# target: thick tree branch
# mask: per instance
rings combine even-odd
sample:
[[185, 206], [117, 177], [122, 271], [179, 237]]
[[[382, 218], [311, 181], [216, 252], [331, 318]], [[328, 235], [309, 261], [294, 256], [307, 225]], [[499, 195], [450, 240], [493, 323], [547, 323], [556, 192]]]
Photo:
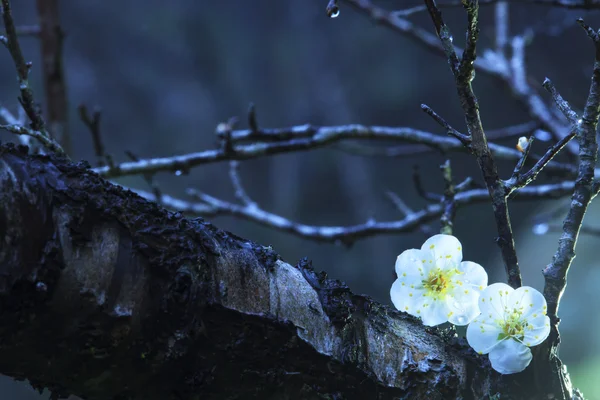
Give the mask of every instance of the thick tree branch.
[[294, 267], [284, 262], [272, 250], [218, 229], [200, 219], [191, 220], [162, 209], [131, 192], [108, 183], [85, 167], [48, 156], [30, 156], [25, 149], [4, 145], [0, 151], [0, 231], [0, 238], [11, 245], [0, 247], [0, 312], [3, 322], [0, 328], [0, 373], [27, 379], [37, 388], [49, 387], [56, 397], [72, 393], [88, 399], [129, 398], [160, 399], [227, 398], [268, 398], [313, 399], [325, 397], [386, 399], [410, 397], [436, 399], [482, 397], [502, 389], [505, 394], [526, 386], [527, 373], [508, 387], [459, 340], [444, 336], [442, 331], [424, 328], [418, 320], [350, 292], [348, 288], [313, 271], [306, 260]]

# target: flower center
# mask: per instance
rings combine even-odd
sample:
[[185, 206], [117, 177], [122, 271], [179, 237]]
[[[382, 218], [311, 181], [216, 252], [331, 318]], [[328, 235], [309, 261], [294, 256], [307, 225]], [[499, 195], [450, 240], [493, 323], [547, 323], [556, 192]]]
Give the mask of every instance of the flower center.
[[428, 277], [422, 281], [423, 286], [425, 289], [427, 294], [435, 298], [443, 298], [446, 294], [448, 290], [453, 288], [453, 284], [451, 280], [452, 276], [456, 274], [456, 269], [451, 269], [443, 270], [439, 268], [435, 268], [430, 271]]
[[521, 317], [521, 311], [515, 308], [512, 312], [505, 314], [505, 317], [503, 321], [502, 320], [498, 321], [500, 328], [501, 326], [502, 332], [498, 335], [498, 339], [501, 340], [508, 337], [513, 338], [520, 341], [524, 338], [524, 334], [527, 324]]

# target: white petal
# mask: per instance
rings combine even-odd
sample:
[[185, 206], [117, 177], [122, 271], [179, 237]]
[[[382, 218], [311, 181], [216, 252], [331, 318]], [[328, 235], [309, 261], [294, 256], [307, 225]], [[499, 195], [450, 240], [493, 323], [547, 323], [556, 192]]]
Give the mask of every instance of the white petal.
[[456, 276], [455, 281], [459, 280], [463, 286], [466, 285], [480, 292], [487, 287], [488, 280], [488, 276], [484, 268], [480, 265], [476, 263], [468, 261], [464, 261], [459, 264], [458, 270], [462, 273]]
[[447, 320], [455, 325], [462, 326], [469, 324], [470, 322], [480, 314], [478, 303], [479, 295], [479, 291], [470, 288], [466, 288], [466, 286], [458, 286], [446, 300], [449, 308], [452, 313]]
[[466, 337], [468, 343], [475, 351], [481, 354], [488, 354], [495, 346], [499, 345], [500, 341], [497, 337], [503, 332], [498, 325], [494, 323], [488, 323], [484, 320], [477, 318], [471, 322], [467, 328]]
[[[479, 299], [479, 308], [482, 314], [488, 318], [504, 320], [505, 318], [505, 311], [507, 306], [508, 298], [514, 289], [508, 285], [503, 283], [494, 283], [483, 290]], [[492, 318], [488, 316], [492, 314]]]
[[541, 343], [549, 336], [550, 330], [550, 319], [546, 315], [540, 314], [532, 314], [526, 321], [530, 324], [525, 330], [525, 334], [523, 340], [522, 340], [525, 345], [530, 347], [535, 346]]
[[406, 285], [402, 280], [398, 279], [393, 284], [390, 291], [391, 298], [394, 305], [398, 310], [403, 311], [415, 316], [421, 316], [422, 304], [427, 301], [427, 298], [423, 296], [424, 292]]
[[448, 318], [450, 310], [445, 300], [436, 300], [429, 298], [430, 301], [423, 304], [421, 315], [422, 321], [424, 325], [429, 326], [433, 326], [441, 324], [448, 321]]
[[409, 278], [413, 283], [417, 278], [420, 282], [434, 265], [432, 255], [430, 252], [417, 249], [409, 249], [400, 254], [397, 258], [395, 268], [398, 278]]
[[433, 252], [436, 260], [443, 260], [443, 263], [438, 264], [438, 268], [447, 265], [446, 261], [451, 261], [450, 265], [458, 266], [462, 260], [462, 246], [459, 240], [455, 237], [451, 235], [438, 234], [433, 236], [426, 241], [420, 249]]
[[537, 314], [545, 314], [547, 306], [546, 301], [542, 293], [531, 287], [524, 286], [517, 289], [510, 294], [507, 305], [511, 311], [515, 308], [522, 311], [521, 317], [527, 319], [528, 319], [530, 315]]
[[493, 348], [489, 354], [489, 358], [493, 369], [502, 374], [511, 374], [521, 372], [528, 366], [532, 359], [532, 355], [530, 349], [522, 343], [512, 339], [508, 339], [501, 342], [500, 344]]

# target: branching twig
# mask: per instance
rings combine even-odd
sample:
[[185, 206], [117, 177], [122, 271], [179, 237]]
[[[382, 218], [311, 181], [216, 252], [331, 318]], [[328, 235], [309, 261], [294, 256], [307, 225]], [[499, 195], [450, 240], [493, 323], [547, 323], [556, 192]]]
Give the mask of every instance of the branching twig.
[[[435, 152], [437, 149], [424, 145], [415, 144], [408, 145], [379, 147], [369, 146], [366, 144], [349, 142], [338, 143], [335, 148], [350, 154], [369, 157], [400, 157], [404, 158], [423, 155]], [[500, 140], [516, 138], [523, 136], [530, 136], [541, 127], [536, 121], [531, 121], [526, 123], [515, 125], [493, 130], [486, 132], [487, 140]], [[495, 146], [490, 143], [490, 146]]]
[[2, 15], [4, 23], [6, 35], [0, 37], [0, 41], [5, 44], [9, 51], [15, 65], [20, 92], [19, 101], [24, 110], [31, 122], [30, 129], [24, 126], [8, 125], [1, 125], [0, 129], [4, 129], [11, 132], [23, 135], [24, 134], [35, 138], [51, 150], [59, 155], [67, 156], [62, 147], [51, 138], [46, 128], [45, 122], [34, 101], [33, 92], [28, 81], [31, 63], [25, 61], [18, 40], [18, 34], [14, 24], [10, 2], [9, 0], [1, 0], [2, 8]]
[[66, 155], [60, 145], [51, 138], [45, 135], [40, 132], [26, 127], [22, 125], [15, 125], [8, 124], [4, 125], [0, 125], [0, 129], [13, 133], [20, 135], [26, 135], [32, 137], [36, 139], [52, 152], [66, 157]]
[[58, 0], [36, 0], [39, 23], [39, 34], [42, 64], [42, 73], [46, 98], [47, 122], [51, 135], [69, 155], [71, 152], [71, 141], [68, 126], [68, 109], [67, 94], [62, 59], [64, 33], [60, 25]]
[[[145, 159], [138, 162], [117, 164], [112, 169], [107, 166], [94, 169], [97, 173], [108, 178], [140, 174], [148, 172], [187, 170], [205, 164], [224, 161], [251, 159], [270, 155], [311, 150], [324, 147], [348, 139], [398, 141], [425, 145], [445, 153], [466, 151], [464, 147], [456, 138], [441, 136], [411, 128], [356, 125], [328, 126], [315, 127], [310, 124], [280, 129], [261, 129], [254, 133], [250, 130], [230, 131], [230, 141], [233, 151], [227, 151], [223, 148], [216, 150], [210, 150], [166, 158]], [[489, 143], [489, 149], [495, 157], [510, 160], [518, 160], [522, 155], [516, 149]], [[552, 161], [547, 166], [547, 170], [555, 172], [557, 176], [568, 178], [576, 176], [577, 172], [574, 167]], [[223, 127], [217, 132], [223, 137], [228, 130]], [[248, 144], [239, 144], [250, 140], [261, 141]]]
[[[92, 136], [94, 151], [97, 158], [97, 163], [100, 167], [106, 165], [110, 168], [114, 168], [114, 164], [111, 156], [105, 153], [105, 151], [101, 135], [100, 127], [101, 117], [101, 109], [95, 108], [91, 116], [87, 108], [83, 103], [78, 108], [80, 118], [89, 131]], [[131, 160], [139, 161], [137, 158]]]
[[[556, 350], [560, 342], [557, 313], [561, 297], [566, 287], [568, 270], [575, 256], [575, 247], [582, 225], [584, 216], [591, 201], [598, 193], [599, 186], [594, 182], [595, 170], [598, 155], [597, 128], [600, 112], [600, 43], [599, 34], [586, 25], [579, 18], [578, 23], [585, 29], [595, 46], [595, 60], [588, 97], [584, 108], [583, 115], [579, 120], [566, 101], [549, 85], [554, 98], [570, 121], [575, 123], [579, 145], [579, 172], [575, 184], [570, 207], [563, 224], [563, 232], [559, 241], [558, 249], [549, 265], [544, 269], [543, 273], [545, 280], [544, 295], [548, 304], [548, 315], [551, 321], [551, 328], [550, 339], [543, 349], [553, 362]], [[562, 376], [560, 361], [556, 360], [549, 366], [555, 374]], [[567, 391], [564, 387], [554, 389], [562, 389], [563, 393]]]
[[507, 204], [507, 195], [503, 182], [499, 177], [496, 164], [489, 148], [480, 117], [478, 102], [471, 85], [474, 75], [474, 62], [476, 58], [476, 46], [478, 34], [478, 1], [469, 0], [464, 2], [468, 17], [467, 40], [463, 56], [459, 58], [452, 42], [452, 37], [448, 28], [445, 24], [441, 13], [434, 0], [425, 0], [430, 15], [447, 57], [454, 76], [461, 105], [463, 109], [470, 138], [468, 145], [470, 150], [476, 157], [492, 201], [498, 234], [497, 242], [501, 250], [509, 285], [516, 288], [521, 286], [521, 278]]
[[[401, 220], [386, 222], [372, 221], [362, 224], [347, 226], [315, 226], [302, 224], [273, 213], [263, 210], [257, 205], [253, 206], [241, 205], [218, 199], [194, 189], [189, 189], [188, 193], [200, 202], [191, 202], [165, 195], [162, 196], [162, 205], [166, 207], [192, 215], [211, 217], [228, 215], [244, 219], [277, 230], [283, 231], [307, 239], [322, 242], [351, 244], [360, 239], [383, 234], [398, 234], [412, 232], [429, 223], [434, 221], [442, 215], [444, 210], [441, 204], [431, 204], [420, 210], [410, 212]], [[571, 181], [565, 181], [561, 183], [523, 187], [516, 195], [514, 200], [523, 201], [533, 201], [541, 199], [560, 198], [567, 196], [572, 192], [575, 183]], [[456, 186], [455, 205], [459, 208], [466, 205], [483, 203], [489, 200], [489, 195], [486, 189], [471, 189], [459, 192], [459, 187], [465, 188], [469, 186], [470, 181], [466, 181]], [[148, 200], [156, 201], [155, 194], [137, 189], [133, 190]]]
[[28, 81], [31, 64], [25, 61], [17, 37], [17, 33], [12, 16], [11, 4], [9, 0], [2, 0], [2, 12], [6, 34], [3, 40], [10, 53], [16, 68], [19, 86], [21, 95], [19, 101], [26, 112], [32, 124], [31, 128], [44, 136], [49, 136], [45, 127], [45, 123], [34, 102], [33, 93]]
[[[538, 93], [528, 84], [526, 79], [518, 79], [518, 77], [525, 77], [525, 65], [522, 53], [523, 36], [516, 36], [511, 43], [521, 45], [520, 50], [513, 48], [513, 57], [509, 60], [502, 54], [492, 50], [485, 50], [484, 56], [475, 60], [474, 65], [477, 70], [498, 80], [511, 90], [521, 104], [525, 106], [532, 118], [541, 124], [543, 129], [552, 133], [555, 138], [561, 138], [568, 129], [555, 119], [548, 107]], [[348, 4], [360, 12], [372, 18], [375, 22], [383, 25], [414, 40], [429, 50], [441, 55], [445, 54], [445, 49], [436, 36], [394, 13], [376, 5], [371, 0], [343, 0]], [[447, 6], [456, 5], [462, 5], [462, 0], [442, 4]], [[455, 47], [456, 53], [462, 53], [461, 48]], [[498, 1], [482, 2], [486, 4], [494, 4]], [[580, 3], [584, 9], [583, 2]]]

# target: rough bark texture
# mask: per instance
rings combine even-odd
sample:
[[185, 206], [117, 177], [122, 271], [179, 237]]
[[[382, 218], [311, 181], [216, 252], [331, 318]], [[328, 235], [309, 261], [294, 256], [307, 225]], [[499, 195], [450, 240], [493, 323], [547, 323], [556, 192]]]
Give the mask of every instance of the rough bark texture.
[[49, 387], [55, 395], [74, 394], [86, 399], [459, 399], [481, 399], [500, 392], [503, 399], [546, 398], [542, 390], [532, 387], [529, 373], [503, 377], [490, 370], [486, 357], [478, 357], [449, 331], [424, 328], [416, 319], [379, 304], [366, 297], [352, 294], [346, 286], [314, 271], [306, 259], [295, 266], [283, 262], [273, 250], [225, 232], [200, 219], [186, 219], [100, 178], [84, 162], [76, 165], [50, 156], [29, 156], [25, 148], [3, 145], [0, 152], [0, 374], [29, 380], [35, 387]]

